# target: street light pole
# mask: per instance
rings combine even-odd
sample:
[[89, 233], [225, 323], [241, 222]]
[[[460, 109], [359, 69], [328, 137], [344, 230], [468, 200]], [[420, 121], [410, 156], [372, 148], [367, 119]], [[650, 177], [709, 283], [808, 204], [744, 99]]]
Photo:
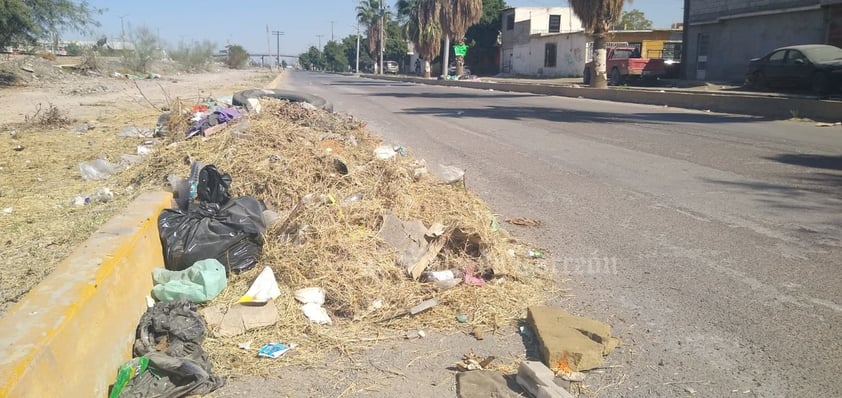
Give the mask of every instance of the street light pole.
[[384, 61], [385, 41], [385, 5], [384, 0], [380, 0], [381, 11], [380, 14], [380, 63], [379, 74], [383, 74]]
[[322, 51], [321, 38], [325, 35], [323, 35], [319, 34], [321, 35], [316, 35], [319, 39], [319, 45], [318, 49], [321, 51]]
[[334, 41], [334, 22], [336, 21], [331, 21], [331, 41]]
[[359, 20], [357, 23], [356, 48], [356, 65], [355, 73], [359, 74], [359, 66], [360, 60], [359, 62], [360, 46], [360, 33]]

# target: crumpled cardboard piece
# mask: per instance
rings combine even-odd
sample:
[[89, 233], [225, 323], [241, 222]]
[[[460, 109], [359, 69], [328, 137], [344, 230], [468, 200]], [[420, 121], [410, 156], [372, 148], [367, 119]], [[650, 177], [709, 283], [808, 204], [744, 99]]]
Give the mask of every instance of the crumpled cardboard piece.
[[223, 318], [215, 335], [221, 337], [232, 337], [240, 335], [250, 330], [274, 325], [281, 319], [277, 309], [272, 301], [263, 305], [253, 305], [233, 304]]
[[434, 225], [435, 230], [431, 231], [418, 219], [403, 221], [391, 213], [386, 213], [383, 218], [383, 223], [378, 236], [385, 242], [398, 251], [397, 264], [405, 270], [414, 279], [418, 279], [423, 271], [435, 258], [441, 250], [445, 240], [440, 238], [442, 226]]

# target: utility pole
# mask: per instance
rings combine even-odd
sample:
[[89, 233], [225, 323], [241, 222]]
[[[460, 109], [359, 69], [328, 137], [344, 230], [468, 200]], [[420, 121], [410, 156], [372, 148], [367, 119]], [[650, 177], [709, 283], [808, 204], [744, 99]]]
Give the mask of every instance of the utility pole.
[[334, 41], [334, 22], [336, 21], [330, 21], [331, 23], [331, 41]]
[[119, 17], [121, 21], [121, 41], [125, 41], [125, 35], [124, 22], [124, 18], [129, 15], [127, 14]]
[[356, 44], [356, 66], [355, 73], [359, 74], [359, 65], [360, 43], [360, 30], [359, 21], [357, 21], [357, 25]]
[[321, 38], [325, 35], [323, 35], [319, 34], [321, 35], [316, 35], [319, 39], [319, 48], [318, 46], [319, 51], [322, 51]]
[[280, 36], [284, 35], [284, 32], [276, 31], [272, 31], [272, 34], [276, 36], [276, 47], [277, 61], [276, 61], [279, 68], [281, 64], [280, 60], [279, 41]]

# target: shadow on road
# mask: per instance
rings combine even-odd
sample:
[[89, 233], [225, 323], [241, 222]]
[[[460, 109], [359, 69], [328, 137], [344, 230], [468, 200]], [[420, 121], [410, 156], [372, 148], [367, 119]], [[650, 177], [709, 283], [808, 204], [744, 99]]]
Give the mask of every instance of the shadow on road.
[[325, 84], [331, 86], [365, 86], [380, 87], [403, 86], [412, 86], [414, 84], [395, 81], [373, 81], [343, 80], [337, 80], [337, 81]]
[[808, 154], [781, 154], [779, 155], [765, 158], [768, 160], [776, 161], [782, 163], [819, 169], [836, 170], [842, 170], [842, 156], [835, 156]]
[[697, 113], [657, 112], [623, 113], [588, 111], [555, 108], [506, 106], [491, 106], [483, 108], [442, 108], [438, 107], [409, 109], [403, 112], [407, 114], [419, 114], [458, 118], [464, 117], [515, 120], [545, 120], [555, 122], [580, 123], [630, 123], [647, 124], [670, 123], [741, 123], [773, 120], [768, 118], [748, 116]]
[[384, 92], [378, 93], [368, 93], [362, 95], [369, 96], [394, 97], [397, 98], [431, 98], [452, 99], [463, 98], [480, 100], [487, 98], [510, 98], [533, 97], [537, 95], [531, 94], [505, 93], [493, 93], [485, 92], [477, 93], [473, 92], [459, 93], [436, 93], [430, 92], [408, 93]]

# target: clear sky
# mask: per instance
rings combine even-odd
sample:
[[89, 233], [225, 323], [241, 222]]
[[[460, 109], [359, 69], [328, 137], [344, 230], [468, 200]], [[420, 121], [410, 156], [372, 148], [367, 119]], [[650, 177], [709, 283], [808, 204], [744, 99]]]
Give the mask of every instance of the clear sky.
[[[84, 36], [75, 32], [65, 34], [64, 40], [83, 39], [91, 40], [106, 34], [110, 40], [119, 40], [123, 28], [128, 32], [131, 27], [145, 26], [155, 31], [170, 45], [185, 42], [209, 40], [217, 44], [220, 49], [227, 44], [240, 44], [253, 54], [270, 52], [274, 54], [276, 50], [275, 36], [270, 35], [267, 44], [267, 30], [284, 32], [280, 39], [281, 54], [297, 55], [313, 45], [324, 45], [333, 36], [338, 40], [356, 31], [355, 10], [358, 0], [316, 0], [304, 1], [282, 0], [203, 1], [189, 0], [110, 0], [88, 0], [94, 7], [106, 9], [98, 18], [102, 24], [93, 36]], [[639, 9], [653, 22], [655, 28], [668, 28], [673, 22], [682, 22], [683, 0], [634, 0], [632, 4], [626, 1], [626, 10]], [[567, 0], [507, 0], [509, 6], [543, 7], [568, 6]], [[394, 4], [394, 0], [387, 0], [387, 4]]]

